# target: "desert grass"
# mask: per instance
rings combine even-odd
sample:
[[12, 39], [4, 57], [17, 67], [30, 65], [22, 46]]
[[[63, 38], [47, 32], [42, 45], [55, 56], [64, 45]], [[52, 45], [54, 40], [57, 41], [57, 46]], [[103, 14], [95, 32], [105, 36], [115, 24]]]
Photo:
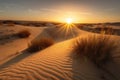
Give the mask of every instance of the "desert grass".
[[101, 29], [100, 33], [103, 34], [110, 34], [110, 35], [114, 34], [114, 29], [111, 27], [105, 27], [101, 28]]
[[10, 27], [14, 27], [15, 25], [15, 23], [11, 21], [6, 23], [5, 24]]
[[28, 38], [30, 35], [31, 34], [29, 30], [22, 30], [20, 31], [15, 35], [21, 38]]
[[3, 22], [0, 21], [0, 26], [3, 25]]
[[28, 51], [31, 52], [36, 52], [40, 50], [42, 50], [54, 44], [54, 40], [50, 38], [43, 37], [37, 40], [32, 41], [28, 46]]
[[76, 40], [73, 49], [74, 47], [74, 51], [77, 52], [75, 53], [81, 57], [83, 57], [90, 60], [98, 66], [106, 64], [108, 61], [112, 59], [112, 55], [110, 55], [118, 49], [118, 46], [116, 42], [111, 40], [111, 38], [107, 36], [101, 35], [88, 35], [88, 37], [85, 37], [79, 38]]

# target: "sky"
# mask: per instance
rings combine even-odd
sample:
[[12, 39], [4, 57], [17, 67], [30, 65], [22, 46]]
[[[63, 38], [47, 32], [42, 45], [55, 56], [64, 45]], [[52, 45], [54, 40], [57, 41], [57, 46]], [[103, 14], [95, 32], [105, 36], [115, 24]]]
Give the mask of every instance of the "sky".
[[0, 0], [0, 19], [3, 20], [20, 20], [37, 21], [51, 21], [60, 22], [64, 22], [66, 18], [72, 18], [74, 22], [85, 23], [92, 23], [109, 22], [120, 22], [120, 0]]

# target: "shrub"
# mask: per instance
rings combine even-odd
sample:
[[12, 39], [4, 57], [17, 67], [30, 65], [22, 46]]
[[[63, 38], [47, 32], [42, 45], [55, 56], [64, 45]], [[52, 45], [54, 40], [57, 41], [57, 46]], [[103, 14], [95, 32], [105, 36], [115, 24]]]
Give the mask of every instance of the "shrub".
[[36, 52], [40, 50], [44, 49], [54, 44], [54, 41], [50, 38], [40, 38], [39, 40], [35, 40], [31, 42], [28, 48], [28, 51], [31, 52]]
[[75, 41], [74, 48], [74, 52], [75, 50], [76, 54], [82, 56], [80, 57], [85, 57], [85, 58], [90, 60], [98, 66], [105, 64], [110, 60], [111, 60], [111, 56], [112, 58], [111, 54], [115, 51], [116, 51], [118, 46], [117, 46], [116, 42], [113, 41], [109, 38], [111, 37], [100, 35], [89, 35], [88, 37], [80, 38], [79, 38]]
[[101, 28], [100, 34], [101, 33], [106, 34], [114, 34], [114, 29], [111, 27], [105, 27]]
[[2, 21], [0, 21], [0, 26], [3, 25]]
[[31, 33], [27, 30], [23, 30], [19, 32], [16, 34], [16, 35], [21, 38], [25, 38], [29, 37]]
[[6, 24], [8, 26], [15, 26], [15, 22], [11, 20], [7, 20], [3, 21], [3, 24]]

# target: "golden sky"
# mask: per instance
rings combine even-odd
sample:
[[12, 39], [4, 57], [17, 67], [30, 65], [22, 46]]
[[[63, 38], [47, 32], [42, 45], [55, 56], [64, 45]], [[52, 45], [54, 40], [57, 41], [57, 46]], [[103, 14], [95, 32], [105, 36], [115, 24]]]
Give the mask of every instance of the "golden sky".
[[119, 17], [120, 11], [120, 4], [119, 6], [120, 0], [0, 0], [0, 19], [18, 20], [22, 20], [37, 21], [50, 21], [61, 22], [65, 22], [66, 18], [72, 18], [74, 22], [81, 23], [91, 23], [108, 22], [119, 22], [120, 20], [120, 15]]

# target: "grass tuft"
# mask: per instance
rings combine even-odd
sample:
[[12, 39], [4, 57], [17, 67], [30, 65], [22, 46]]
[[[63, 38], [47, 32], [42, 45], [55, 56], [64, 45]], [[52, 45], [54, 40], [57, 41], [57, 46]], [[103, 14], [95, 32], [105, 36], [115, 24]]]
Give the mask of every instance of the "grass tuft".
[[36, 52], [40, 50], [42, 50], [54, 44], [54, 43], [53, 39], [49, 38], [47, 38], [43, 37], [43, 38], [38, 39], [40, 40], [35, 40], [31, 42], [28, 48], [28, 51], [31, 52]]
[[111, 61], [111, 56], [112, 58], [111, 54], [115, 51], [116, 51], [118, 46], [117, 46], [116, 42], [112, 41], [110, 38], [110, 37], [102, 35], [89, 35], [88, 37], [80, 38], [79, 38], [75, 41], [74, 48], [74, 52], [75, 50], [76, 54], [82, 56], [80, 57], [85, 57], [85, 58], [90, 60], [97, 65], [97, 66], [106, 64], [110, 59]]
[[15, 35], [21, 38], [28, 38], [29, 37], [31, 33], [27, 30], [22, 30]]

